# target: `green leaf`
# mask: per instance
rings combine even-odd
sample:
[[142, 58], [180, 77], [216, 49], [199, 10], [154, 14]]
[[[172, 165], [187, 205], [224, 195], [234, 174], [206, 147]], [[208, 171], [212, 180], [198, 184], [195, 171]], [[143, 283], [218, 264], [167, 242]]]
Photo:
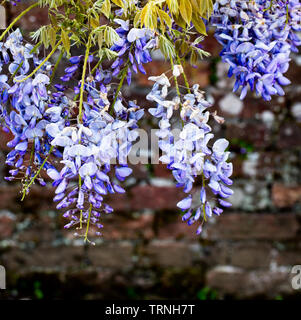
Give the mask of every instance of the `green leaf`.
[[64, 48], [68, 55], [70, 54], [70, 39], [67, 32], [64, 30], [62, 30], [61, 33], [62, 40], [64, 47]]
[[49, 16], [51, 23], [54, 27], [58, 27], [57, 20], [55, 16], [51, 14], [49, 14]]
[[202, 18], [199, 17], [195, 15], [192, 16], [192, 21], [194, 26], [199, 33], [203, 35], [207, 35], [205, 23], [203, 22]]
[[175, 23], [180, 27], [184, 29], [186, 29], [186, 23], [184, 19], [183, 19], [181, 15], [177, 15], [179, 16], [174, 17]]
[[133, 23], [135, 28], [137, 28], [139, 24], [141, 17], [141, 11], [138, 11], [135, 16], [134, 19], [134, 23]]
[[196, 51], [192, 51], [190, 59], [190, 64], [192, 65], [196, 65], [198, 60], [198, 55]]
[[107, 18], [109, 18], [111, 13], [111, 5], [110, 0], [105, 0], [103, 3], [101, 11], [106, 17]]
[[105, 55], [108, 60], [112, 60], [116, 58], [118, 55], [118, 53], [109, 49], [105, 48], [103, 50], [103, 54]]
[[210, 57], [211, 55], [210, 53], [206, 51], [199, 48], [194, 48], [196, 49], [196, 53], [198, 54], [201, 59], [203, 59], [205, 57]]
[[213, 9], [213, 4], [212, 0], [199, 0], [199, 4], [200, 10], [199, 12], [202, 17], [206, 19], [209, 19], [212, 13]]
[[171, 13], [176, 14], [178, 13], [179, 9], [179, 5], [178, 0], [166, 0], [166, 2]]
[[190, 2], [186, 0], [180, 0], [180, 11], [181, 15], [187, 24], [189, 25], [191, 21], [192, 17], [192, 7]]
[[172, 42], [165, 37], [166, 36], [161, 35], [159, 38], [159, 47], [161, 51], [162, 52], [166, 59], [168, 59], [171, 57], [175, 57], [176, 53], [175, 52], [175, 48]]
[[101, 47], [102, 48], [104, 40], [104, 36], [103, 32], [99, 32], [97, 39], [98, 45], [100, 50]]
[[191, 50], [190, 44], [189, 46], [186, 41], [182, 41], [179, 51], [183, 56], [188, 54]]
[[98, 15], [95, 15], [95, 17], [91, 17], [90, 20], [90, 24], [92, 27], [94, 29], [98, 27], [99, 27], [100, 22], [99, 17]]
[[118, 34], [117, 33], [112, 27], [106, 26], [104, 32], [104, 40], [107, 46], [110, 47], [117, 41], [120, 39]]
[[165, 22], [167, 26], [171, 29], [172, 25], [172, 20], [168, 14], [164, 11], [160, 9], [159, 8], [158, 12], [160, 20], [162, 25], [164, 25]]
[[124, 4], [122, 0], [111, 0], [113, 3], [122, 8], [124, 7]]
[[179, 38], [183, 36], [184, 35], [181, 31], [174, 29], [173, 28], [172, 32], [176, 38]]
[[49, 30], [49, 41], [52, 48], [54, 48], [56, 44], [56, 31], [52, 26]]
[[154, 30], [157, 28], [158, 10], [157, 6], [151, 1], [149, 3], [145, 5], [141, 12], [141, 25], [152, 30]]
[[48, 31], [47, 26], [43, 27], [45, 28], [41, 28], [40, 40], [41, 40], [45, 48], [48, 49], [50, 40], [49, 33], [49, 29]]

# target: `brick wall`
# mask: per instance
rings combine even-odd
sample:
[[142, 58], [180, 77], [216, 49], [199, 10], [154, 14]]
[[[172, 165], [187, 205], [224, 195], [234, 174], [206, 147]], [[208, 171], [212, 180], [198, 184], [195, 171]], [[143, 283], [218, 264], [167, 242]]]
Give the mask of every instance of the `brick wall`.
[[[212, 58], [200, 63], [197, 69], [189, 68], [188, 75], [191, 83], [198, 82], [215, 102], [213, 107], [227, 119], [224, 125], [215, 127], [215, 134], [228, 137], [232, 145], [235, 181], [234, 185], [233, 208], [219, 218], [211, 220], [200, 237], [194, 235], [194, 229], [182, 223], [175, 205], [182, 196], [181, 191], [175, 188], [169, 172], [162, 165], [152, 166], [136, 166], [130, 192], [110, 200], [116, 211], [104, 221], [103, 238], [97, 241], [97, 246], [83, 246], [71, 233], [63, 230], [64, 221], [52, 203], [53, 190], [49, 187], [44, 188], [34, 187], [29, 196], [24, 202], [20, 202], [19, 185], [4, 182], [1, 178], [0, 191], [0, 263], [6, 267], [8, 278], [8, 290], [0, 295], [4, 298], [24, 297], [35, 298], [172, 298], [240, 298], [300, 298], [300, 292], [293, 290], [290, 282], [292, 265], [301, 264], [301, 97], [301, 56], [294, 56], [288, 76], [293, 81], [284, 98], [276, 98], [270, 102], [259, 100], [250, 95], [243, 103], [231, 93], [232, 83], [225, 75], [227, 69], [218, 59], [219, 47], [212, 36], [205, 41], [205, 48], [214, 53]], [[150, 84], [145, 76], [139, 76], [131, 88], [126, 88], [126, 95], [137, 99], [144, 107], [148, 106], [143, 97]], [[19, 26], [28, 32], [47, 20], [44, 10], [37, 9], [25, 17]], [[171, 67], [160, 59], [146, 66], [150, 74], [157, 75]], [[7, 136], [1, 132], [0, 174], [2, 178], [7, 169], [4, 165]], [[9, 19], [25, 8], [22, 4], [10, 10]], [[148, 118], [144, 124], [150, 128], [150, 122]]]

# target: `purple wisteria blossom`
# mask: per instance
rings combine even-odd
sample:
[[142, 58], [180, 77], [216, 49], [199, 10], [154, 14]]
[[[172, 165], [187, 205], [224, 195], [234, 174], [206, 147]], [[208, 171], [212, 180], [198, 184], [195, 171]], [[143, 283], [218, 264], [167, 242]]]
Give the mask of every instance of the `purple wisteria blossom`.
[[157, 46], [156, 39], [154, 36], [153, 32], [145, 28], [140, 29], [131, 27], [129, 22], [121, 19], [115, 19], [114, 22], [121, 26], [115, 30], [120, 38], [113, 46], [110, 50], [118, 52], [118, 57], [113, 63], [111, 67], [113, 70], [113, 76], [117, 77], [124, 68], [126, 68], [127, 76], [127, 81], [129, 85], [131, 83], [132, 73], [138, 73], [138, 70], [144, 74], [146, 73], [143, 64], [153, 61], [152, 60], [149, 50]]
[[[232, 205], [224, 200], [234, 193], [229, 187], [232, 183], [230, 177], [232, 174], [232, 164], [228, 162], [230, 152], [226, 151], [229, 143], [224, 139], [219, 139], [214, 142], [212, 147], [209, 146], [210, 141], [214, 136], [211, 132], [211, 128], [208, 123], [210, 113], [207, 109], [211, 105], [204, 99], [204, 93], [200, 91], [198, 85], [194, 85], [191, 92], [181, 97], [177, 96], [171, 100], [166, 99], [169, 93], [170, 82], [164, 73], [161, 76], [148, 78], [155, 82], [152, 91], [148, 94], [147, 99], [156, 103], [158, 107], [149, 109], [149, 112], [154, 116], [160, 119], [159, 124], [160, 129], [157, 134], [159, 138], [159, 146], [163, 154], [160, 158], [161, 162], [165, 163], [172, 172], [174, 177], [177, 182], [177, 187], [181, 187], [189, 195], [182, 200], [176, 205], [184, 212], [182, 219], [190, 225], [204, 217], [197, 230], [197, 235], [201, 232], [203, 223], [214, 214], [219, 215], [224, 211], [218, 206], [225, 207]], [[183, 126], [176, 128], [171, 120], [174, 114], [180, 108], [180, 116]], [[194, 193], [193, 186], [195, 182], [200, 182], [202, 186], [198, 200], [194, 201], [192, 195]], [[212, 116], [221, 123], [222, 119], [215, 114]], [[208, 191], [209, 189], [214, 197], [209, 198]], [[172, 73], [176, 76], [180, 75], [176, 72]]]
[[282, 87], [291, 83], [284, 75], [287, 71], [289, 67], [290, 55], [292, 51], [296, 51], [301, 42], [296, 32], [301, 30], [301, 6], [299, 0], [287, 1], [263, 1], [259, 0], [251, 1], [217, 0], [214, 5], [214, 12], [211, 19], [212, 24], [216, 27], [216, 31], [215, 35], [217, 39], [223, 46], [221, 53], [222, 60], [230, 65], [228, 75], [230, 77], [234, 76], [236, 80], [233, 91], [235, 92], [241, 87], [240, 99], [244, 99], [249, 89], [256, 92], [257, 96], [262, 96], [264, 100], [270, 100], [272, 95], [284, 95], [284, 91]]
[[[13, 134], [14, 138], [6, 145], [13, 149], [7, 156], [6, 163], [14, 168], [10, 170], [10, 176], [5, 179], [12, 180], [21, 172], [25, 172], [25, 186], [35, 174], [35, 168], [37, 168], [42, 164], [50, 149], [49, 139], [45, 135], [45, 128], [47, 121], [44, 120], [45, 111], [48, 105], [48, 98], [47, 87], [50, 83], [49, 74], [51, 67], [50, 63], [45, 63], [43, 67], [33, 76], [22, 82], [15, 81], [25, 78], [30, 71], [30, 64], [37, 67], [41, 62], [36, 53], [33, 52], [33, 47], [29, 44], [24, 45], [21, 33], [18, 29], [9, 35], [5, 42], [0, 43], [1, 53], [0, 58], [1, 70], [5, 66], [10, 74], [14, 76], [14, 80], [10, 82], [7, 75], [0, 75], [0, 86], [1, 94], [0, 98], [1, 106], [1, 123], [4, 130]], [[43, 185], [46, 183], [38, 176], [38, 181]], [[30, 159], [25, 159], [28, 152], [30, 155]]]
[[[53, 184], [56, 188], [54, 201], [58, 202], [57, 209], [66, 209], [64, 216], [70, 220], [65, 228], [76, 226], [80, 229], [83, 223], [95, 225], [98, 230], [96, 234], [101, 235], [102, 225], [100, 221], [102, 215], [111, 213], [114, 209], [104, 202], [107, 194], [122, 193], [126, 192], [120, 184], [132, 171], [127, 164], [127, 158], [133, 142], [137, 139], [137, 121], [142, 117], [144, 112], [132, 100], [126, 106], [121, 99], [117, 99], [112, 110], [112, 89], [104, 84], [108, 74], [99, 69], [94, 76], [88, 74], [84, 86], [84, 90], [86, 98], [83, 104], [82, 122], [73, 123], [66, 123], [63, 111], [63, 104], [70, 104], [68, 98], [64, 95], [62, 87], [56, 86], [59, 94], [53, 101], [52, 107], [47, 110], [50, 120], [46, 127], [47, 134], [51, 137], [51, 145], [63, 149], [61, 163], [64, 167], [59, 171], [50, 165], [47, 170], [48, 175], [54, 180]], [[72, 57], [73, 63], [78, 63], [79, 59]], [[76, 94], [80, 84], [75, 89]]]

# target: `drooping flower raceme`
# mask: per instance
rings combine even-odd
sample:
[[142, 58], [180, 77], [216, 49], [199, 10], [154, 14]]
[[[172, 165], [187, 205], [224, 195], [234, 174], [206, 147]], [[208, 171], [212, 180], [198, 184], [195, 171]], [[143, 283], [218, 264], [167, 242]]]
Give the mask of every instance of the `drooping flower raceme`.
[[[207, 109], [211, 105], [204, 99], [204, 93], [200, 91], [198, 85], [194, 85], [191, 92], [182, 97], [177, 96], [171, 100], [166, 99], [169, 93], [170, 82], [164, 73], [158, 77], [150, 77], [149, 79], [156, 82], [148, 95], [147, 99], [156, 103], [158, 107], [149, 109], [150, 113], [159, 119], [159, 130], [157, 134], [159, 138], [159, 146], [163, 154], [160, 158], [161, 162], [165, 163], [172, 172], [177, 182], [177, 187], [181, 187], [188, 196], [178, 203], [178, 207], [184, 212], [182, 219], [190, 225], [198, 221], [203, 215], [203, 219], [197, 230], [197, 234], [201, 233], [203, 222], [213, 214], [220, 215], [223, 211], [222, 207], [228, 207], [232, 205], [225, 200], [234, 192], [229, 187], [232, 183], [230, 177], [232, 173], [232, 164], [228, 162], [229, 152], [225, 151], [229, 143], [224, 139], [219, 139], [215, 141], [212, 147], [209, 146], [211, 140], [214, 136], [211, 132], [211, 128], [208, 123], [210, 113]], [[177, 131], [173, 124], [172, 117], [179, 108], [182, 125]], [[193, 201], [192, 193], [194, 193], [193, 187], [198, 181], [201, 185], [201, 191], [197, 201]], [[215, 114], [212, 114], [216, 121], [221, 122], [224, 120]], [[213, 197], [208, 194], [210, 189]], [[180, 74], [174, 72], [175, 77]]]
[[249, 89], [266, 100], [270, 100], [272, 95], [284, 95], [283, 86], [287, 85], [291, 82], [283, 75], [288, 70], [291, 52], [296, 50], [301, 43], [296, 32], [301, 30], [300, 24], [301, 10], [301, 6], [299, 1], [263, 1], [259, 0], [251, 1], [221, 0], [217, 0], [214, 5], [214, 12], [211, 19], [212, 25], [216, 27], [216, 31], [215, 35], [217, 39], [223, 46], [221, 54], [223, 61], [229, 64], [229, 77], [234, 75], [236, 80], [233, 91], [237, 91], [241, 87], [241, 93], [240, 98], [244, 99]]
[[[41, 62], [33, 48], [30, 44], [23, 45], [23, 38], [18, 28], [7, 39], [4, 43], [0, 43], [2, 57], [0, 58], [1, 64], [1, 69], [7, 68], [8, 72], [15, 80], [8, 79], [7, 75], [1, 75], [1, 108], [2, 126], [4, 130], [13, 133], [14, 139], [8, 142], [8, 146], [13, 149], [7, 156], [6, 164], [15, 167], [10, 170], [10, 176], [5, 179], [12, 180], [21, 172], [25, 172], [25, 190], [27, 191], [26, 186], [31, 178], [35, 175], [35, 169], [42, 164], [50, 149], [49, 139], [45, 135], [45, 126], [47, 122], [44, 117], [48, 102], [48, 96], [47, 87], [50, 81], [49, 76], [51, 67], [50, 63], [45, 63], [34, 76], [29, 78], [22, 82], [17, 82], [17, 80], [25, 78], [30, 71], [30, 63], [36, 68]], [[45, 183], [39, 176], [38, 180], [43, 186]]]
[[[71, 221], [64, 227], [78, 226], [80, 228], [86, 222], [88, 230], [89, 224], [94, 224], [98, 230], [95, 234], [100, 235], [102, 226], [100, 222], [101, 215], [111, 213], [114, 209], [103, 201], [106, 194], [121, 193], [126, 192], [119, 183], [132, 173], [132, 169], [128, 168], [127, 160], [132, 144], [138, 137], [137, 129], [137, 121], [142, 117], [144, 112], [131, 100], [126, 107], [119, 96], [113, 107], [110, 100], [112, 87], [103, 85], [103, 75], [101, 70], [97, 70], [95, 76], [88, 75], [84, 87], [86, 98], [81, 123], [74, 124], [70, 123], [66, 124], [62, 111], [61, 98], [48, 111], [52, 121], [45, 128], [52, 140], [50, 145], [63, 148], [62, 160], [63, 168], [59, 171], [53, 167], [48, 167], [47, 174], [54, 180], [53, 184], [56, 188], [54, 201], [58, 201], [57, 209], [68, 209], [63, 215]], [[65, 96], [65, 102], [69, 101]], [[75, 91], [81, 86], [79, 84]], [[75, 60], [71, 57], [71, 62]], [[59, 90], [63, 89], [57, 86]]]

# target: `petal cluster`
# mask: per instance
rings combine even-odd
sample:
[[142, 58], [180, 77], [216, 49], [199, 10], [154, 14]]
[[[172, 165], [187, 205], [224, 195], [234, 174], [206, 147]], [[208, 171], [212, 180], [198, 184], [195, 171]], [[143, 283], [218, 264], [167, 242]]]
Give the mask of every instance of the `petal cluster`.
[[264, 1], [260, 0], [250, 1], [222, 0], [217, 0], [214, 5], [214, 12], [211, 19], [212, 25], [216, 27], [215, 37], [222, 44], [223, 48], [221, 52], [221, 56], [223, 61], [229, 64], [229, 68], [228, 77], [234, 76], [236, 80], [233, 91], [237, 91], [241, 87], [240, 99], [244, 99], [249, 90], [254, 91], [265, 100], [270, 100], [273, 95], [284, 95], [283, 86], [287, 85], [291, 82], [284, 75], [287, 71], [289, 67], [290, 55], [292, 51], [296, 51], [301, 42], [296, 32], [301, 30], [300, 24], [301, 18], [301, 6], [299, 0], [287, 1]]
[[[64, 92], [66, 87], [62, 85], [56, 85], [57, 93], [52, 101], [52, 106], [47, 110], [51, 121], [46, 127], [46, 131], [51, 138], [51, 145], [57, 148], [62, 148], [62, 156], [60, 161], [63, 166], [60, 171], [53, 167], [49, 167], [47, 171], [49, 176], [54, 180], [53, 184], [56, 188], [54, 201], [58, 202], [57, 209], [66, 209], [64, 216], [70, 220], [65, 228], [76, 226], [80, 229], [83, 223], [95, 225], [97, 229], [96, 234], [101, 236], [102, 225], [100, 221], [102, 215], [111, 213], [114, 209], [104, 201], [105, 195], [126, 192], [120, 184], [133, 170], [127, 166], [127, 158], [133, 143], [138, 138], [137, 127], [137, 122], [145, 113], [132, 100], [125, 104], [120, 96], [113, 102], [114, 91], [109, 85], [105, 85], [108, 73], [104, 73], [101, 68], [96, 70], [95, 75], [88, 74], [83, 88], [86, 99], [83, 104], [83, 110], [82, 121], [66, 122], [64, 110], [72, 110], [72, 104], [77, 104], [68, 99]], [[73, 66], [80, 62], [81, 57], [73, 57], [69, 60]], [[66, 73], [62, 80], [67, 82], [66, 76], [71, 78], [73, 71], [67, 68]], [[75, 95], [81, 86], [80, 82], [75, 88]], [[94, 61], [91, 56], [90, 61]]]
[[[5, 74], [0, 75], [0, 87], [1, 93], [0, 98], [1, 122], [3, 129], [13, 135], [13, 140], [9, 141], [7, 145], [13, 149], [7, 156], [6, 163], [14, 168], [10, 170], [10, 176], [5, 179], [12, 180], [18, 175], [20, 171], [25, 171], [25, 185], [35, 174], [35, 168], [42, 164], [50, 149], [49, 139], [45, 133], [45, 127], [47, 123], [45, 116], [49, 98], [47, 88], [50, 82], [50, 73], [51, 67], [50, 63], [45, 63], [35, 75], [22, 82], [15, 81], [24, 78], [31, 70], [31, 66], [36, 67], [41, 63], [37, 52], [33, 52], [33, 47], [29, 44], [23, 44], [23, 39], [20, 31], [18, 29], [10, 34], [6, 41], [0, 44], [1, 51], [0, 58], [0, 70], [10, 75], [10, 78]], [[46, 184], [40, 177], [38, 180], [41, 184]]]
[[118, 53], [118, 57], [113, 63], [111, 67], [113, 70], [113, 76], [118, 76], [123, 68], [126, 67], [127, 77], [127, 81], [130, 85], [133, 72], [137, 74], [139, 70], [143, 74], [147, 73], [142, 65], [152, 61], [152, 59], [149, 50], [156, 46], [156, 39], [151, 31], [146, 28], [139, 29], [137, 28], [131, 28], [130, 23], [131, 22], [120, 19], [115, 19], [114, 22], [120, 26], [116, 31], [120, 38], [113, 46], [111, 50]]
[[[229, 144], [227, 140], [223, 139], [218, 139], [210, 147], [213, 137], [212, 130], [208, 122], [211, 115], [220, 123], [224, 120], [215, 114], [211, 114], [206, 108], [210, 107], [210, 103], [204, 98], [204, 93], [200, 91], [198, 85], [194, 85], [191, 91], [183, 96], [177, 96], [171, 100], [167, 98], [169, 94], [170, 82], [164, 73], [158, 77], [150, 77], [149, 79], [156, 82], [148, 95], [147, 99], [156, 103], [158, 107], [149, 109], [150, 113], [159, 119], [159, 128], [157, 135], [159, 138], [159, 146], [162, 152], [160, 159], [171, 170], [174, 177], [177, 182], [177, 187], [181, 187], [188, 195], [176, 205], [184, 212], [182, 219], [190, 225], [200, 220], [200, 224], [197, 230], [197, 235], [201, 232], [203, 223], [213, 214], [220, 215], [223, 211], [222, 207], [228, 207], [232, 205], [225, 200], [234, 192], [228, 187], [233, 184], [230, 178], [232, 171], [232, 164], [228, 162], [229, 154], [226, 150]], [[192, 187], [197, 184], [201, 184], [201, 191], [197, 201], [193, 201], [193, 195], [195, 191]], [[180, 112], [181, 126], [173, 120], [173, 116]], [[174, 72], [175, 77], [179, 75], [178, 72]]]

